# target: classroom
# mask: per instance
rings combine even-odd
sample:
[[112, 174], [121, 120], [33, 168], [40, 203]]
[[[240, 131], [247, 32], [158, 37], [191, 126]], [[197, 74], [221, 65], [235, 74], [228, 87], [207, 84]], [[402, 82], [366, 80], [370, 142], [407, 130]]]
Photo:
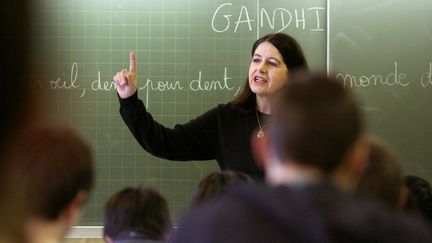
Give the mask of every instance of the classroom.
[[129, 67], [129, 51], [135, 51], [139, 80], [138, 89], [140, 98], [155, 120], [168, 127], [184, 123], [218, 105], [234, 99], [239, 93], [244, 83], [250, 63], [250, 47], [256, 39], [268, 33], [281, 32], [295, 37], [303, 48], [311, 70], [320, 71], [341, 78], [345, 86], [353, 90], [358, 96], [366, 118], [366, 130], [381, 136], [398, 152], [404, 172], [415, 174], [432, 181], [432, 150], [430, 145], [432, 113], [428, 112], [431, 103], [432, 21], [432, 2], [424, 0], [345, 1], [341, 0], [278, 0], [270, 1], [216, 0], [212, 1], [192, 0], [183, 1], [167, 0], [160, 1], [118, 0], [107, 1], [97, 0], [53, 1], [36, 1], [32, 9], [32, 22], [34, 46], [32, 63], [46, 72], [41, 78], [33, 81], [34, 87], [48, 91], [52, 97], [48, 115], [50, 119], [68, 123], [82, 133], [94, 150], [96, 165], [96, 177], [94, 189], [78, 224], [73, 227], [65, 242], [101, 242], [102, 206], [110, 195], [124, 187], [141, 184], [150, 185], [160, 191], [168, 200], [173, 222], [177, 222], [189, 208], [196, 184], [204, 176], [219, 169], [218, 163], [214, 160], [180, 162], [156, 157], [144, 151], [128, 129], [119, 113], [120, 106], [113, 77], [117, 71]]

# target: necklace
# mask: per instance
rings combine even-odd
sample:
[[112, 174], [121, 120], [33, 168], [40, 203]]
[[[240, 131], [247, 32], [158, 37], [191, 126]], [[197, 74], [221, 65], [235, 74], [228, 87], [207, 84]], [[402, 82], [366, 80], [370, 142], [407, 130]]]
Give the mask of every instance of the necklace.
[[259, 128], [258, 132], [256, 134], [257, 138], [262, 139], [260, 138], [264, 138], [265, 134], [263, 130], [265, 126], [270, 122], [268, 121], [262, 126], [261, 127], [261, 123], [259, 118], [258, 113], [256, 110], [257, 123], [258, 121]]

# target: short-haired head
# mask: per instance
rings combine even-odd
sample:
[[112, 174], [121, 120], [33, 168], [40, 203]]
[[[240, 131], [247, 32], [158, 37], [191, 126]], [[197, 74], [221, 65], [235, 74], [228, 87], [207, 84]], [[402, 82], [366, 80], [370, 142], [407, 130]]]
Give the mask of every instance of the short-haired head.
[[390, 146], [377, 136], [369, 135], [364, 140], [369, 149], [369, 154], [367, 164], [363, 175], [360, 179], [357, 189], [357, 192], [362, 195], [368, 197], [391, 207], [396, 207], [399, 203], [403, 182], [402, 170], [399, 159], [396, 154]]
[[432, 187], [428, 180], [424, 178], [417, 175], [404, 175], [404, 183], [407, 188], [409, 192], [409, 199], [407, 204], [405, 207], [405, 211], [413, 211], [419, 213], [423, 217], [432, 225]]
[[127, 187], [112, 195], [106, 203], [104, 210], [104, 236], [107, 236], [114, 240], [122, 233], [126, 231], [132, 231], [143, 234], [150, 240], [164, 240], [167, 235], [169, 235], [172, 226], [167, 201], [158, 191], [150, 187], [139, 186], [141, 187]]
[[17, 138], [11, 147], [7, 157], [11, 166], [8, 171], [11, 178], [10, 182], [15, 183], [14, 189], [19, 191], [25, 199], [30, 200], [28, 204], [30, 211], [30, 217], [38, 217], [50, 220], [56, 220], [60, 214], [76, 197], [81, 192], [89, 193], [93, 184], [94, 171], [93, 156], [89, 145], [77, 132], [70, 128], [66, 127], [49, 125], [51, 126], [40, 126], [22, 130]]
[[250, 185], [254, 184], [253, 179], [248, 175], [243, 172], [239, 171], [231, 170], [224, 170], [210, 173], [201, 180], [198, 185], [196, 191], [194, 195], [192, 204], [195, 205], [201, 204], [203, 202], [222, 194], [226, 191], [235, 186], [242, 185]]
[[342, 163], [345, 155], [358, 139], [362, 131], [363, 124], [360, 110], [354, 95], [339, 81], [334, 78], [325, 75], [302, 71], [292, 75], [290, 82], [279, 92], [273, 103], [272, 119], [269, 125], [271, 142], [276, 156], [282, 161], [293, 161], [297, 163], [316, 167], [326, 173], [330, 173]]

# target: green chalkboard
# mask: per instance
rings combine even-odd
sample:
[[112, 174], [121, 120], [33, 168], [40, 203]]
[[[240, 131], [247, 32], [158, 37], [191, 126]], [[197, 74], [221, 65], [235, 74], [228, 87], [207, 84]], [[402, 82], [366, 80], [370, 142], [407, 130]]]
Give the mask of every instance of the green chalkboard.
[[329, 11], [330, 23], [329, 32], [329, 64], [331, 72], [344, 80], [346, 86], [353, 88], [361, 97], [368, 124], [368, 130], [383, 137], [397, 152], [401, 159], [405, 173], [416, 174], [432, 181], [432, 113], [430, 109], [432, 102], [432, 13], [432, 0], [414, 0], [408, 1], [388, 0], [376, 1], [372, 0], [352, 1], [330, 1]]
[[[326, 1], [322, 0], [210, 0], [46, 0], [35, 2], [32, 19], [35, 44], [33, 62], [43, 70], [41, 79], [35, 80], [35, 87], [48, 90], [52, 96], [50, 117], [57, 120], [69, 122], [89, 140], [95, 153], [97, 170], [96, 184], [79, 225], [92, 226], [102, 225], [102, 207], [109, 195], [125, 186], [144, 184], [155, 187], [168, 199], [173, 217], [175, 221], [189, 208], [192, 194], [197, 183], [205, 174], [219, 169], [215, 161], [201, 162], [179, 162], [162, 160], [151, 156], [139, 146], [123, 123], [118, 112], [119, 106], [112, 78], [117, 71], [128, 67], [128, 54], [130, 50], [136, 51], [139, 85], [139, 95], [156, 120], [167, 126], [185, 122], [210, 108], [233, 99], [246, 78], [250, 59], [250, 47], [257, 38], [270, 32], [285, 32], [297, 38], [302, 45], [312, 68], [324, 70], [326, 66]], [[205, 88], [205, 82], [218, 81], [224, 85]], [[201, 76], [201, 86], [197, 81]]]

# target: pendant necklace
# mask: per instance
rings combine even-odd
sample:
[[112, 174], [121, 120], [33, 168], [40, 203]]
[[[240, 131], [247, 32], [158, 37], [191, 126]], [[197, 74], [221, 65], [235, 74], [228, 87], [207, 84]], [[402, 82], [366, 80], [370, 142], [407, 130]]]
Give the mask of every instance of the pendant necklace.
[[258, 132], [256, 134], [257, 138], [262, 139], [260, 138], [264, 138], [265, 134], [263, 130], [265, 126], [270, 122], [268, 120], [262, 127], [261, 124], [258, 114], [258, 111], [256, 111], [257, 123], [258, 121], [259, 128]]

